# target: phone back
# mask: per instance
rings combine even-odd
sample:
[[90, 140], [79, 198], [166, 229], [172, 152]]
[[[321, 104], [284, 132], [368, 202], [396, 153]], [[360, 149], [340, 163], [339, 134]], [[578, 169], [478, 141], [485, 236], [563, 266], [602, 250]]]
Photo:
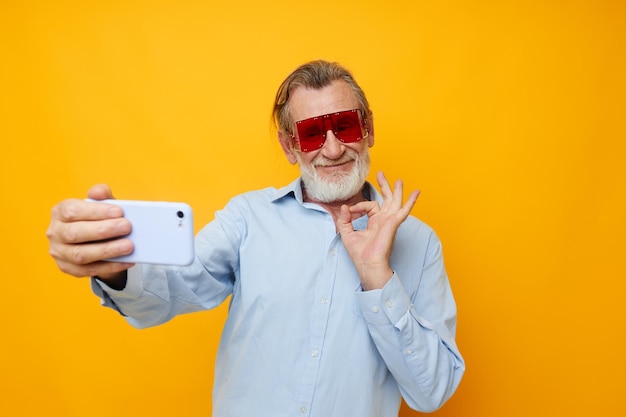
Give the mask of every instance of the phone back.
[[170, 265], [190, 265], [194, 259], [194, 238], [193, 215], [191, 207], [185, 203], [175, 202], [140, 201], [126, 200], [104, 200], [103, 202], [121, 206], [124, 212], [124, 217], [128, 219], [132, 226], [132, 231], [127, 237], [133, 242], [134, 250], [130, 255], [109, 259], [113, 261]]

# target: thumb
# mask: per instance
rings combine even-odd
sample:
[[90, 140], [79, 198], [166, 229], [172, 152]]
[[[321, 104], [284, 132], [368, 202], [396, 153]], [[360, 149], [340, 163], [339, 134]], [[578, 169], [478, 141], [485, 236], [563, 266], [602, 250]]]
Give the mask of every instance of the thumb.
[[90, 188], [87, 194], [88, 198], [95, 200], [113, 199], [114, 198], [111, 190], [109, 186], [105, 184], [98, 184]]
[[337, 228], [340, 234], [342, 235], [353, 232], [352, 215], [348, 206], [344, 204], [342, 205], [340, 213], [337, 220]]

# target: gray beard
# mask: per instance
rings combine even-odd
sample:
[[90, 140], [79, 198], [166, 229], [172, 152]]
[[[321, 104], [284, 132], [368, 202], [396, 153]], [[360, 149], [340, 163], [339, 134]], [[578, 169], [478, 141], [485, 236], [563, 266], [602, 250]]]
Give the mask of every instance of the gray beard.
[[340, 201], [346, 201], [361, 191], [364, 185], [367, 176], [369, 172], [370, 164], [369, 149], [366, 149], [361, 155], [357, 155], [353, 169], [348, 174], [336, 174], [327, 179], [320, 177], [314, 166], [321, 164], [313, 160], [312, 166], [303, 165], [299, 152], [295, 153], [298, 161], [304, 188], [308, 197], [316, 201], [323, 203], [330, 203]]

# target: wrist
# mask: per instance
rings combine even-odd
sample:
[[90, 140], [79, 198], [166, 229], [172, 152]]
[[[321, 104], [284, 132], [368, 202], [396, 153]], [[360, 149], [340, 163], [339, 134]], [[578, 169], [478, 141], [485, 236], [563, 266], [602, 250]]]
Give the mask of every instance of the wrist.
[[102, 282], [112, 289], [119, 291], [123, 290], [126, 286], [127, 280], [127, 271], [123, 271], [118, 273], [112, 274], [104, 274], [93, 277]]
[[364, 291], [368, 291], [378, 289], [382, 289], [389, 280], [393, 277], [394, 272], [388, 265], [384, 267], [366, 267], [362, 268], [362, 272], [359, 272], [360, 277], [361, 281], [361, 285]]

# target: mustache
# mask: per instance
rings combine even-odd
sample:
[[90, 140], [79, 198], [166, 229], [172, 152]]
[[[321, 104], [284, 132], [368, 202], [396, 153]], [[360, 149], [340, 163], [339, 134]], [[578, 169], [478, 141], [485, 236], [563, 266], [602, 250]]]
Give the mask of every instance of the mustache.
[[340, 159], [335, 160], [331, 160], [324, 157], [320, 155], [316, 159], [312, 161], [311, 165], [315, 167], [319, 166], [323, 167], [328, 166], [332, 166], [344, 164], [352, 161], [356, 161], [358, 159], [358, 155], [356, 153], [352, 154], [353, 153], [349, 154], [345, 153]]

